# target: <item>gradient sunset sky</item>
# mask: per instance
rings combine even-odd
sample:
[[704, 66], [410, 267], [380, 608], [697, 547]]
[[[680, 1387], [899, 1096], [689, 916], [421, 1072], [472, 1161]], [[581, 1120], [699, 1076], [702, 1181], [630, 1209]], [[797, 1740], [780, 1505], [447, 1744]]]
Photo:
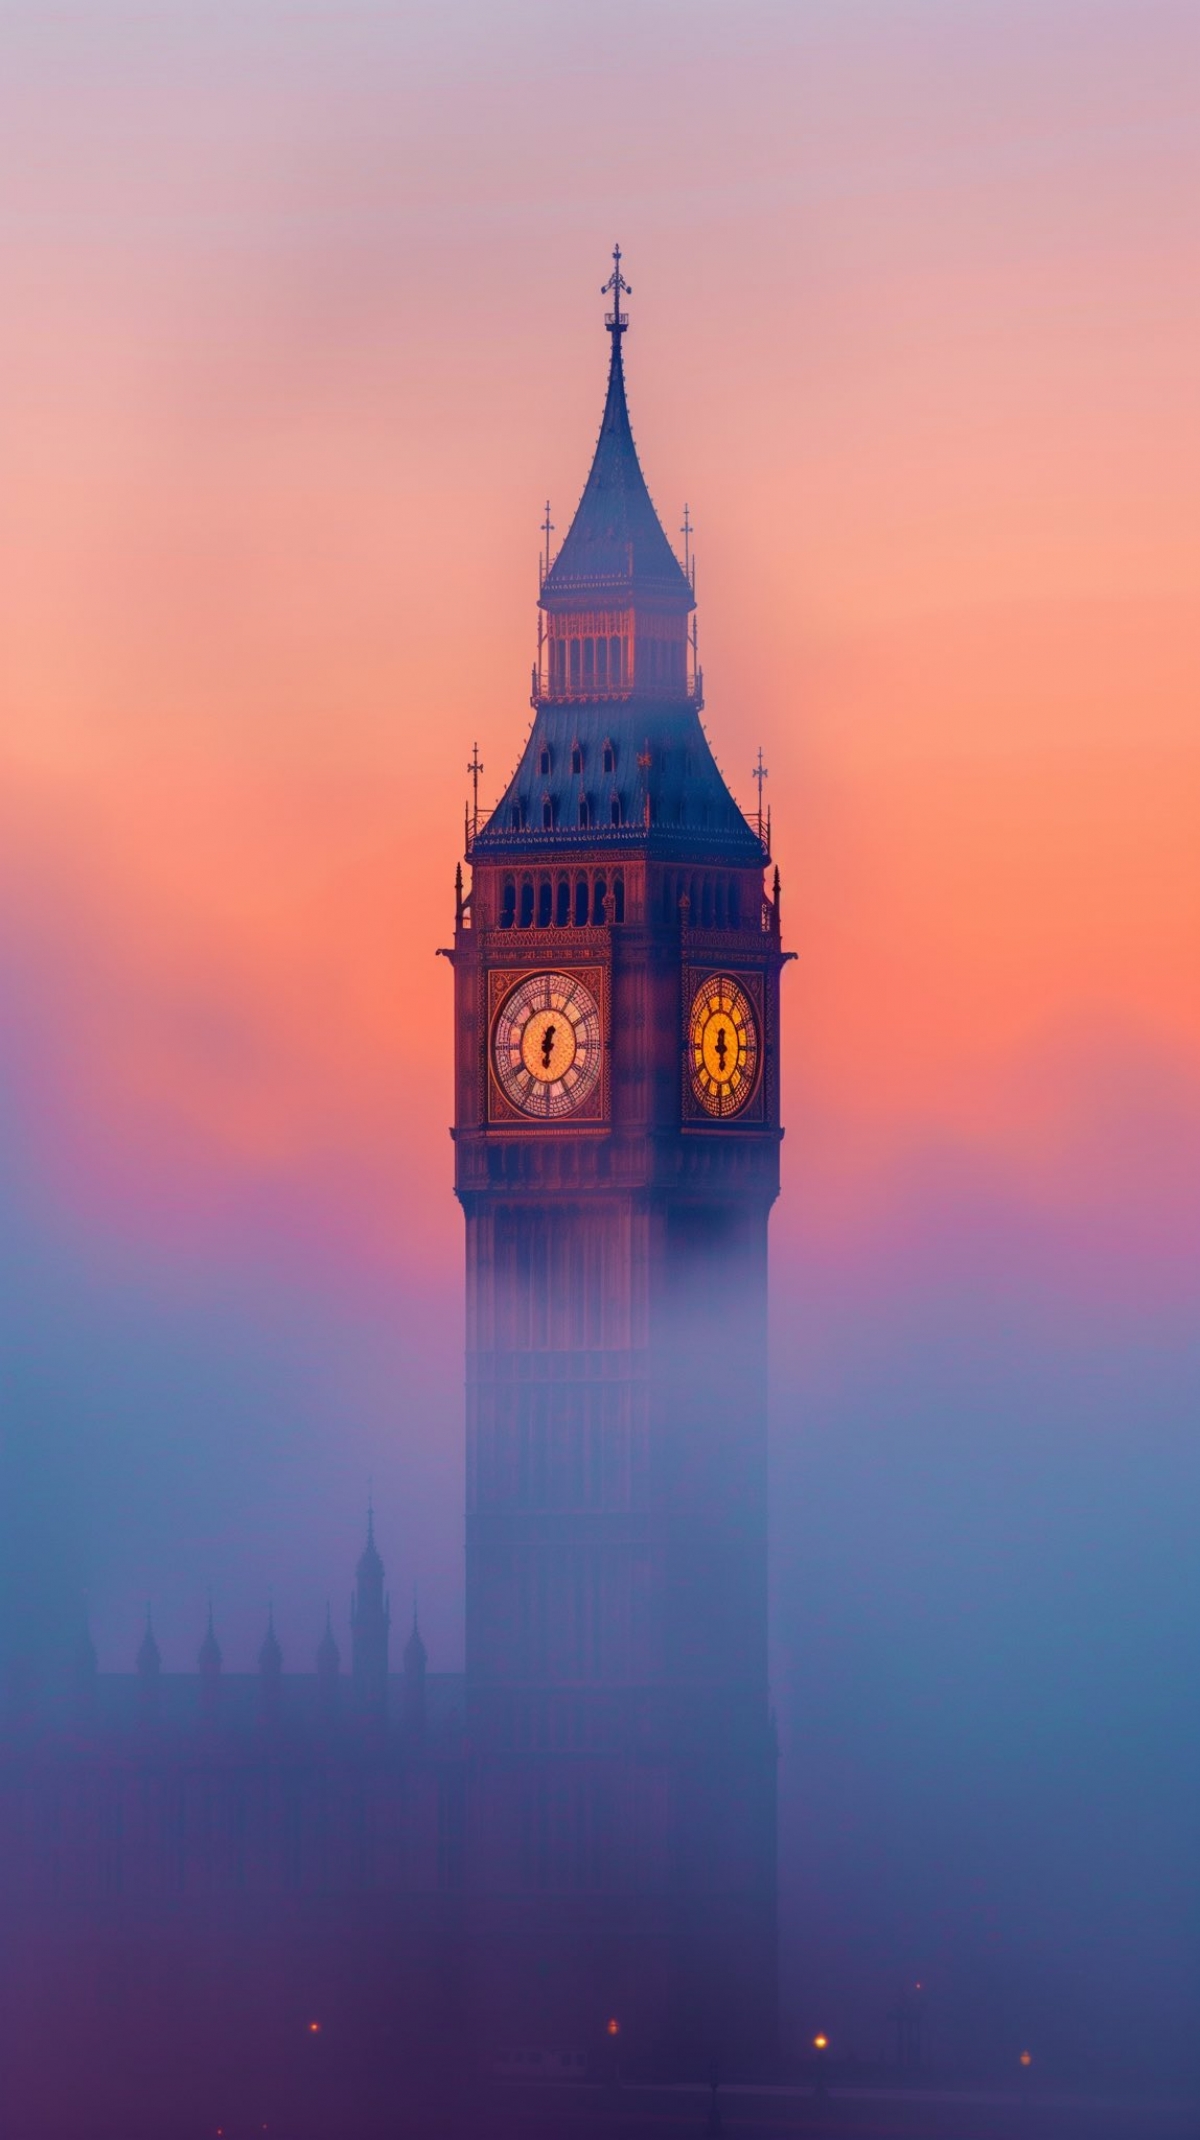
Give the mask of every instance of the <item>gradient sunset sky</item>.
[[[807, 1800], [839, 1819], [880, 1752], [861, 1720], [906, 1688], [978, 1799], [996, 1717], [1052, 1730], [1060, 1686], [1125, 1690], [1153, 1756], [1200, 1674], [1194, 1544], [1200, 1231], [1200, 217], [1200, 16], [1191, 0], [789, 0], [282, 6], [93, 3], [0, 15], [4, 590], [0, 686], [0, 1097], [9, 1457], [21, 1514], [16, 1586], [28, 1612], [85, 1591], [103, 1665], [127, 1664], [150, 1596], [168, 1668], [191, 1665], [211, 1584], [229, 1665], [249, 1666], [272, 1594], [289, 1665], [307, 1664], [330, 1592], [343, 1615], [370, 1474], [396, 1596], [419, 1586], [433, 1665], [456, 1665], [461, 1637], [461, 1226], [451, 1187], [449, 932], [471, 744], [496, 796], [525, 736], [543, 501], [565, 534], [599, 425], [607, 352], [600, 288], [618, 237], [633, 290], [627, 360], [635, 435], [667, 532], [693, 513], [709, 737], [744, 806], [764, 748], [787, 935], [784, 1194], [774, 1222], [778, 1701], [846, 1754], [806, 1773]], [[844, 1954], [846, 1906], [798, 1854], [789, 1879], [822, 1938], [829, 2001], [861, 2011], [862, 1941]], [[905, 1889], [869, 1919], [878, 1978], [936, 1938]], [[918, 1807], [922, 1755], [897, 1720], [891, 1754]], [[867, 1786], [860, 1824], [828, 1847], [857, 1863], [880, 1814]], [[1073, 1739], [1053, 1757], [1081, 1776], [1094, 1756]]]

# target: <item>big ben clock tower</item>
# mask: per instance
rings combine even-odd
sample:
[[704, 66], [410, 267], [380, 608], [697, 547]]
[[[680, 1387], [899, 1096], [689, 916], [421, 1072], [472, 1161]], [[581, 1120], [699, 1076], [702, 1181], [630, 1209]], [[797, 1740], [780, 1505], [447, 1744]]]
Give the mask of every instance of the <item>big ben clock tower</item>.
[[693, 574], [677, 560], [653, 508], [630, 431], [623, 366], [626, 289], [618, 251], [609, 285], [611, 355], [601, 432], [580, 504], [557, 556], [544, 567], [531, 733], [502, 800], [469, 837], [470, 891], [460, 895], [456, 934], [456, 1183], [467, 1231], [467, 1694], [470, 1749], [466, 1882], [476, 2019], [493, 2046], [580, 2047], [615, 2020], [631, 2058], [687, 2049], [732, 2059], [770, 2050], [775, 2006], [775, 1749], [767, 1689], [767, 1221], [779, 1183], [779, 903], [764, 893], [767, 841], [731, 799], [701, 724], [702, 680], [695, 654]]

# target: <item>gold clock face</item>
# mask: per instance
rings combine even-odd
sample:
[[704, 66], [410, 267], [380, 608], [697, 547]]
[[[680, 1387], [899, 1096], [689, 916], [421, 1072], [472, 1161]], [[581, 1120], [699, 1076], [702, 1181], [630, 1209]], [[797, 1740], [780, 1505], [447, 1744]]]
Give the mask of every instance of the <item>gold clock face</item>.
[[729, 975], [714, 975], [703, 981], [694, 994], [689, 1021], [689, 1065], [692, 1094], [705, 1111], [718, 1118], [732, 1117], [743, 1109], [757, 1089], [760, 1051], [758, 1025], [754, 1009], [743, 987]]
[[572, 1114], [594, 1095], [602, 1070], [601, 1016], [596, 996], [579, 977], [555, 972], [539, 972], [526, 976], [504, 997], [495, 1019], [492, 1042], [493, 1065], [498, 1082], [510, 1104], [534, 1119], [553, 1120]]

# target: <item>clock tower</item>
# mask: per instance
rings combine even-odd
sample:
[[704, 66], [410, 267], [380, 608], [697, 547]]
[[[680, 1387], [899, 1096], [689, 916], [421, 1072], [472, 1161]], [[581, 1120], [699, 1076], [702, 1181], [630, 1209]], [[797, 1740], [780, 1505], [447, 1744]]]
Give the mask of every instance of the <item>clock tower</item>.
[[648, 494], [631, 431], [623, 372], [627, 288], [614, 254], [607, 397], [584, 495], [557, 556], [544, 559], [531, 727], [515, 773], [492, 814], [469, 825], [470, 891], [459, 890], [456, 935], [456, 1181], [467, 1237], [466, 1675], [470, 1759], [465, 1883], [475, 2020], [494, 2052], [588, 2050], [613, 2020], [632, 2061], [669, 2051], [737, 2059], [770, 2052], [775, 2020], [775, 1746], [767, 1679], [767, 1225], [779, 1183], [779, 900], [764, 893], [768, 841], [732, 800], [702, 727], [690, 553], [678, 561]]

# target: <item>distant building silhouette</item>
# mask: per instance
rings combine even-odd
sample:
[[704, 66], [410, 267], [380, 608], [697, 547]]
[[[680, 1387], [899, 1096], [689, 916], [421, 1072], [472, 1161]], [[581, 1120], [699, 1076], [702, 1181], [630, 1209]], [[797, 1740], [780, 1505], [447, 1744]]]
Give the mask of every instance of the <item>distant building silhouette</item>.
[[614, 260], [607, 397], [591, 472], [561, 550], [543, 561], [533, 723], [516, 771], [492, 812], [467, 820], [468, 889], [457, 873], [455, 1179], [467, 1233], [466, 1674], [431, 1673], [415, 1608], [398, 1673], [390, 1668], [391, 1611], [371, 1507], [351, 1601], [347, 1676], [328, 1607], [310, 1670], [288, 1670], [271, 1608], [255, 1674], [227, 1672], [210, 1604], [193, 1673], [165, 1672], [148, 1610], [131, 1674], [99, 1674], [89, 1638], [53, 1695], [15, 1675], [0, 1742], [0, 1907], [21, 1966], [0, 1964], [0, 2006], [31, 2060], [67, 2037], [92, 2075], [125, 2071], [134, 2024], [144, 2075], [206, 2102], [215, 2064], [296, 2059], [303, 2031], [356, 2047], [363, 2074], [440, 2045], [502, 2061], [524, 2044], [576, 2063], [618, 2018], [624, 2057], [738, 2064], [769, 2056], [775, 2042], [775, 1740], [767, 1684], [766, 1280], [768, 1215], [779, 1186], [780, 888], [764, 891], [770, 824], [734, 803], [702, 728], [690, 516], [682, 565], [667, 540], [641, 473], [626, 406], [620, 254]]

